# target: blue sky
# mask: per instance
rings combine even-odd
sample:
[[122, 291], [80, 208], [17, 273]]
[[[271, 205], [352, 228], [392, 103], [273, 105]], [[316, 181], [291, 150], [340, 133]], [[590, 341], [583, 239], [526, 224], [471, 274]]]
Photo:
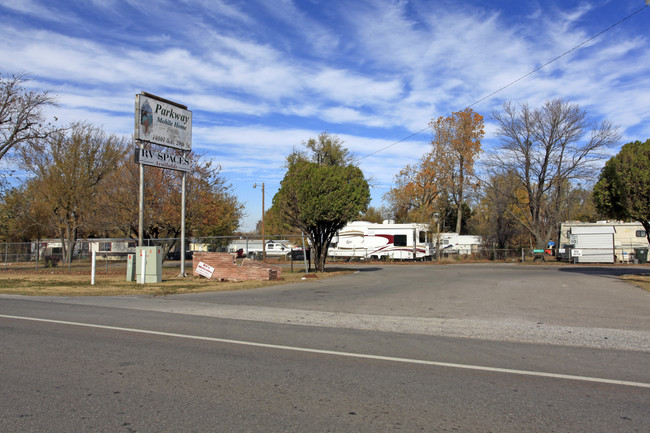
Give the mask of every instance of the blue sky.
[[[265, 182], [267, 208], [282, 179], [284, 158], [304, 141], [326, 131], [341, 138], [372, 182], [373, 206], [381, 206], [395, 174], [405, 165], [417, 161], [429, 148], [431, 134], [428, 130], [379, 152], [375, 152], [427, 127], [429, 120], [469, 107], [486, 116], [485, 148], [495, 144], [495, 127], [488, 115], [505, 101], [526, 102], [536, 107], [550, 98], [562, 97], [580, 105], [598, 120], [606, 119], [621, 127], [622, 142], [650, 139], [650, 11], [643, 0], [556, 1], [402, 0], [260, 0], [238, 1], [204, 0], [90, 0], [82, 1], [0, 0], [0, 73], [30, 73], [29, 87], [52, 90], [60, 104], [55, 113], [61, 122], [88, 121], [120, 135], [130, 136], [134, 129], [134, 95], [143, 90], [186, 105], [193, 111], [193, 150], [217, 162], [247, 210], [242, 229], [252, 229], [261, 216], [261, 191], [252, 184]], [[509, 84], [642, 8], [641, 12], [527, 78], [478, 103], [484, 97]]]

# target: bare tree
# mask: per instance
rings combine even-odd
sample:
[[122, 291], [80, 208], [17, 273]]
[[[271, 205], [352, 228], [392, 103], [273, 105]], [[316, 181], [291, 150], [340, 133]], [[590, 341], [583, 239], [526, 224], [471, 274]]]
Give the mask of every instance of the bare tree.
[[15, 146], [22, 143], [46, 138], [52, 130], [51, 126], [44, 123], [43, 109], [55, 105], [53, 97], [46, 91], [39, 92], [29, 91], [22, 86], [26, 80], [27, 74], [19, 74], [10, 76], [0, 76], [0, 160]]
[[494, 112], [493, 117], [499, 127], [497, 132], [501, 142], [487, 158], [488, 174], [494, 175], [510, 173], [521, 188], [512, 189], [512, 201], [517, 204], [518, 210], [512, 213], [534, 238], [537, 246], [542, 247], [553, 234], [559, 220], [567, 186], [575, 182], [594, 179], [600, 168], [600, 162], [608, 157], [603, 151], [617, 143], [619, 139], [618, 129], [607, 121], [597, 124], [589, 118], [585, 110], [562, 99], [553, 99], [545, 103], [541, 108], [533, 109], [527, 104], [515, 105], [509, 102], [504, 105], [503, 112]]

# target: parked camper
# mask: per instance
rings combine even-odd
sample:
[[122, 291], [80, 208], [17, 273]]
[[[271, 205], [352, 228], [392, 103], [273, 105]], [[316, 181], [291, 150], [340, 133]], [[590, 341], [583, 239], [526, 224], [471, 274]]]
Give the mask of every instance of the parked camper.
[[427, 234], [429, 227], [425, 224], [410, 223], [404, 224], [396, 224], [391, 221], [385, 221], [381, 224], [359, 221], [355, 221], [347, 224], [332, 241], [328, 253], [330, 257], [382, 258], [387, 257], [394, 259], [421, 259], [431, 256], [432, 246], [429, 242]]
[[[441, 233], [439, 236], [440, 248], [442, 253], [447, 254], [469, 255], [477, 252], [482, 244], [482, 237], [475, 235], [460, 235], [456, 233]], [[433, 244], [434, 242], [434, 250], [435, 252], [436, 237], [434, 234]]]
[[[608, 227], [613, 229], [614, 245], [613, 243], [614, 257], [621, 262], [628, 262], [636, 258], [636, 253], [638, 249], [648, 248], [648, 242], [645, 230], [641, 223], [637, 222], [605, 221], [601, 221], [594, 223], [568, 222], [561, 223], [559, 234], [559, 245], [573, 245], [579, 236], [585, 234], [576, 232], [582, 230], [593, 231], [590, 229], [601, 230], [607, 230], [608, 234], [610, 229], [603, 229], [598, 227]], [[603, 248], [608, 249], [612, 247], [607, 236]], [[610, 263], [610, 252], [602, 261], [604, 263]], [[591, 250], [594, 246], [584, 245], [584, 244], [579, 247], [583, 249], [587, 248]], [[573, 260], [573, 257], [564, 255], [561, 259], [568, 259]], [[585, 262], [585, 257], [575, 260], [579, 262]]]
[[571, 243], [573, 246], [571, 255], [576, 263], [615, 263], [615, 259], [614, 238], [616, 231], [613, 225], [602, 224], [598, 225], [579, 227], [570, 227], [570, 233]]

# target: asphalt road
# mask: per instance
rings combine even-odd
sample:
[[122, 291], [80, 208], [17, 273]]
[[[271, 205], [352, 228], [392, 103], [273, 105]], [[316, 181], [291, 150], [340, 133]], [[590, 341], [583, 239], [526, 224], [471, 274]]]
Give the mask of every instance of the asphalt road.
[[463, 431], [650, 432], [650, 294], [618, 280], [620, 272], [647, 272], [649, 268], [461, 265], [440, 266], [404, 265], [368, 268], [343, 277], [243, 292], [213, 293], [161, 297], [43, 298], [0, 296], [0, 410], [0, 431], [133, 432], [187, 431], [243, 432], [295, 432]]

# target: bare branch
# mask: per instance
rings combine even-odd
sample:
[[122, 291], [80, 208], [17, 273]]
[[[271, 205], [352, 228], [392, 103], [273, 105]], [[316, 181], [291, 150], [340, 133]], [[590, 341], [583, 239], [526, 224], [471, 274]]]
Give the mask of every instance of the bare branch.
[[9, 76], [0, 76], [0, 160], [16, 146], [28, 142], [32, 142], [46, 138], [54, 129], [52, 125], [44, 123], [43, 110], [49, 106], [55, 106], [55, 100], [48, 91], [37, 92], [28, 90], [21, 85], [28, 79], [26, 73]]
[[[516, 106], [509, 102], [504, 104], [503, 112], [495, 112], [492, 117], [499, 125], [498, 134], [502, 143], [487, 157], [488, 172], [494, 175], [507, 173], [519, 182], [521, 189], [526, 191], [527, 218], [531, 225], [525, 224], [532, 232], [538, 244], [544, 243], [550, 228], [555, 226], [566, 188], [574, 182], [591, 180], [598, 169], [598, 165], [605, 157], [605, 150], [618, 142], [619, 136], [617, 128], [607, 121], [597, 126], [589, 119], [587, 113], [576, 104], [572, 104], [562, 99], [554, 99], [547, 102], [537, 109], [531, 109], [526, 103]], [[523, 214], [517, 217], [521, 222]]]

